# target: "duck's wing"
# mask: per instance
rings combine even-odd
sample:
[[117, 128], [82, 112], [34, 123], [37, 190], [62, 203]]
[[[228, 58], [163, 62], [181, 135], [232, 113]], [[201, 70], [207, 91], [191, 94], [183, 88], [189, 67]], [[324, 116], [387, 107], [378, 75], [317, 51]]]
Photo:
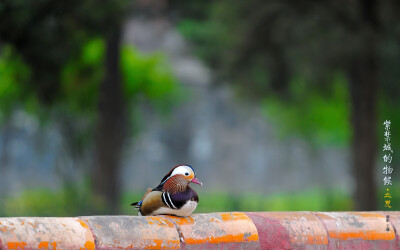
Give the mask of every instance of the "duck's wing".
[[139, 209], [141, 206], [143, 202], [143, 201], [150, 192], [153, 191], [152, 189], [148, 188], [146, 193], [144, 195], [140, 201], [129, 204], [132, 206], [135, 206], [133, 207]]

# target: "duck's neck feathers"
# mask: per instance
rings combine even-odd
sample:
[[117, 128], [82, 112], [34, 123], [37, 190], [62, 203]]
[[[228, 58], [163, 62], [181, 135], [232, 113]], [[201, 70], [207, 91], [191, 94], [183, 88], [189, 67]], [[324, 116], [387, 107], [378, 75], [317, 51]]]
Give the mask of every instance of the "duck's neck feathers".
[[166, 180], [162, 185], [162, 190], [168, 192], [172, 194], [184, 192], [188, 189], [190, 189], [189, 184], [190, 182], [181, 176], [179, 175], [175, 175]]

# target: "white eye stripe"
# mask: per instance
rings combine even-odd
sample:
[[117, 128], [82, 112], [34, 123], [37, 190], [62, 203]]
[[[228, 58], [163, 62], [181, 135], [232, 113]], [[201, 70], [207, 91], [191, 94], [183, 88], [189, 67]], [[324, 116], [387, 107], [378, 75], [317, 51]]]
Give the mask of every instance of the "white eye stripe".
[[194, 176], [194, 173], [192, 169], [191, 168], [191, 167], [185, 165], [181, 165], [183, 166], [180, 166], [174, 169], [171, 175], [172, 176], [177, 175], [179, 174], [188, 176], [191, 172]]
[[[170, 176], [165, 179], [161, 184], [162, 185], [169, 180], [172, 176], [177, 175], [182, 175], [189, 176], [191, 173], [194, 177], [195, 175], [195, 173], [193, 169], [189, 166], [185, 165], [181, 165], [181, 166], [176, 167], [172, 172]], [[185, 174], [188, 173], [188, 175]]]

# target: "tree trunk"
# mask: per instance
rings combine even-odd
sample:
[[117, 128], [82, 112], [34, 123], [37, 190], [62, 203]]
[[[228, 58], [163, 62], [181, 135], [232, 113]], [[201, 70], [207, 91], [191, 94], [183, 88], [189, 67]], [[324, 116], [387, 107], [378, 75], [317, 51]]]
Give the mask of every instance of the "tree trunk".
[[377, 99], [379, 63], [378, 50], [378, 34], [379, 24], [377, 16], [377, 0], [359, 0], [359, 25], [360, 29], [358, 34], [352, 34], [356, 42], [348, 70], [350, 89], [350, 93], [352, 105], [351, 114], [353, 130], [352, 147], [352, 157], [353, 172], [355, 183], [354, 197], [355, 205], [355, 210], [364, 210], [368, 211], [377, 209], [376, 185], [375, 180], [375, 165], [377, 153]]
[[350, 91], [352, 106], [351, 114], [353, 130], [352, 149], [353, 157], [352, 161], [354, 178], [356, 186], [354, 195], [355, 205], [355, 210], [376, 210], [377, 206], [375, 174], [375, 166], [377, 151], [377, 127], [377, 97], [378, 75], [378, 58], [376, 37], [372, 33], [363, 37], [360, 51], [356, 52], [352, 61], [352, 64], [349, 69]]
[[3, 138], [2, 143], [2, 151], [0, 154], [0, 172], [4, 172], [8, 167], [9, 161], [9, 146], [11, 137], [12, 129], [12, 117], [8, 115], [5, 118], [4, 125], [2, 129], [3, 130], [2, 137]]
[[126, 120], [120, 69], [119, 65], [120, 57], [120, 47], [121, 33], [120, 29], [116, 29], [108, 35], [106, 43], [105, 68], [105, 73], [104, 80], [100, 87], [100, 92], [98, 107], [98, 124], [95, 137], [95, 166], [93, 176], [93, 190], [95, 197], [100, 199], [107, 207], [107, 212], [115, 213], [118, 211], [120, 194], [120, 184], [119, 180], [120, 170], [120, 157], [125, 135], [124, 132], [126, 128], [125, 124]]

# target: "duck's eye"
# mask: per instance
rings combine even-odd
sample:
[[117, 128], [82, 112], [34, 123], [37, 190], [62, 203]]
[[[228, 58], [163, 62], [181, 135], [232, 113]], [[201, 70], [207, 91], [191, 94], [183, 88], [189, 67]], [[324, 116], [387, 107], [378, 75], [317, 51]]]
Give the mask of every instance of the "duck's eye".
[[187, 172], [184, 174], [187, 176], [189, 176], [189, 173]]

